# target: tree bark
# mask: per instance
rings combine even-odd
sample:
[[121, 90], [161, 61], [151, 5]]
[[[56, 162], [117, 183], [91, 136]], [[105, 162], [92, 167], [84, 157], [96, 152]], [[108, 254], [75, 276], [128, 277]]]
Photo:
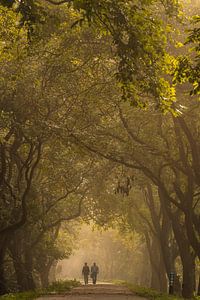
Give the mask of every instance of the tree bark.
[[0, 252], [0, 295], [6, 294], [7, 290], [6, 287], [6, 283], [4, 271], [4, 261], [5, 253], [5, 249], [1, 247]]
[[173, 227], [175, 236], [179, 247], [180, 255], [183, 267], [183, 277], [182, 296], [185, 298], [192, 298], [194, 293], [195, 271], [195, 257], [193, 253], [191, 252], [191, 248], [190, 244], [187, 239], [180, 224], [179, 225], [179, 221], [177, 218], [173, 218]]
[[169, 236], [172, 229], [171, 228], [171, 224], [169, 221], [169, 217], [168, 217], [162, 204], [160, 202], [160, 207], [157, 206], [155, 201], [151, 184], [147, 184], [147, 188], [145, 192], [145, 197], [146, 203], [150, 211], [151, 215], [152, 224], [154, 229], [152, 232], [154, 234], [157, 241], [157, 251], [159, 259], [158, 270], [158, 280], [160, 283], [160, 291], [165, 292], [167, 291], [167, 282], [166, 273], [170, 272], [170, 251], [168, 243], [169, 243]]
[[16, 276], [18, 287], [19, 291], [24, 291], [28, 290], [28, 286], [25, 268], [23, 258], [23, 250], [21, 244], [21, 237], [19, 233], [18, 236], [15, 232], [13, 239], [14, 240], [10, 243], [9, 248], [12, 258]]
[[[40, 278], [42, 287], [44, 288], [48, 287], [49, 283], [49, 277], [52, 266], [54, 266], [55, 261], [54, 259], [50, 259], [48, 263], [43, 265], [43, 268], [41, 264], [41, 271], [39, 271]], [[55, 281], [56, 281], [56, 279], [52, 280]]]
[[4, 234], [2, 234], [0, 240], [0, 295], [6, 294], [7, 292], [6, 282], [4, 268], [4, 261], [8, 244], [8, 241], [9, 237]]
[[167, 283], [166, 279], [164, 263], [163, 264], [162, 256], [160, 252], [160, 249], [159, 244], [155, 237], [152, 238], [152, 242], [150, 239], [148, 235], [148, 234], [145, 235], [146, 239], [147, 249], [148, 249], [151, 266], [152, 273], [151, 278], [151, 288], [155, 289], [159, 291], [165, 292], [167, 288]]
[[56, 271], [57, 261], [54, 261], [51, 266], [49, 273], [49, 282], [55, 282], [56, 280]]
[[[185, 212], [185, 221], [188, 238], [195, 252], [199, 259], [200, 261], [200, 243], [198, 239], [199, 233], [200, 233], [200, 229], [198, 227], [198, 232], [196, 229], [194, 225], [193, 219], [192, 216], [192, 208], [189, 207]], [[192, 200], [189, 201], [192, 203]], [[194, 215], [194, 212], [193, 213]]]
[[182, 296], [185, 298], [192, 298], [193, 294], [194, 296], [195, 286], [195, 259], [189, 259], [189, 261], [185, 260], [184, 259], [183, 268], [183, 281], [182, 292]]
[[163, 259], [162, 253], [160, 253], [159, 269], [159, 275], [160, 287], [160, 291], [163, 292], [167, 292], [168, 286], [167, 278], [166, 274], [167, 276], [165, 269], [166, 271], [165, 266]]
[[25, 291], [29, 290], [26, 274], [23, 263], [21, 259], [21, 257], [16, 257], [13, 259], [13, 263], [15, 271], [18, 287], [19, 291]]
[[25, 269], [27, 280], [27, 289], [30, 290], [35, 290], [36, 286], [33, 278], [33, 257], [31, 249], [30, 250], [28, 246], [25, 250]]
[[197, 295], [200, 296], [200, 273], [199, 275], [199, 279], [198, 284]]
[[178, 247], [182, 263], [183, 269], [183, 277], [182, 296], [185, 298], [192, 298], [194, 293], [195, 271], [195, 256], [191, 248], [191, 245], [189, 240], [185, 231], [185, 227], [182, 224], [181, 218], [183, 214], [182, 214], [180, 210], [178, 210], [174, 212], [169, 202], [165, 197], [163, 192], [162, 194], [162, 188], [159, 188], [159, 193], [160, 199], [172, 223], [172, 226], [174, 234]]
[[49, 283], [49, 273], [50, 269], [48, 270], [45, 269], [43, 272], [40, 272], [40, 276], [41, 284], [42, 288], [44, 288], [48, 287]]

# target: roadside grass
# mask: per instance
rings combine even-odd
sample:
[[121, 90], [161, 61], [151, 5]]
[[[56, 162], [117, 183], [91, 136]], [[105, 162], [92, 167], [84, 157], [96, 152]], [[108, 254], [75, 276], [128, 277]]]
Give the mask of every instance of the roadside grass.
[[50, 284], [48, 288], [45, 289], [45, 293], [52, 294], [52, 293], [61, 294], [67, 292], [69, 292], [72, 288], [81, 286], [81, 283], [75, 279], [73, 280], [57, 281]]
[[[180, 296], [172, 295], [170, 295], [166, 293], [162, 293], [158, 291], [149, 288], [138, 286], [133, 285], [135, 284], [128, 283], [124, 281], [117, 280], [114, 282], [115, 284], [124, 285], [135, 294], [144, 298], [146, 298], [150, 300], [180, 300], [185, 299]], [[193, 299], [198, 300], [200, 300], [200, 296], [195, 296], [197, 297], [193, 297]]]
[[8, 294], [1, 296], [0, 297], [1, 300], [30, 300], [37, 299], [40, 295], [41, 297], [41, 293], [32, 291], [28, 292], [16, 293]]
[[151, 300], [179, 300], [184, 299], [179, 296], [174, 295], [170, 295], [166, 293], [162, 293], [158, 291], [148, 288], [137, 286], [135, 286], [131, 284], [126, 284], [128, 288], [132, 291], [137, 295]]
[[32, 300], [36, 299], [41, 296], [46, 295], [59, 294], [63, 294], [69, 292], [72, 288], [80, 286], [81, 284], [79, 281], [75, 280], [67, 280], [63, 281], [57, 281], [52, 283], [45, 289], [39, 289], [35, 291], [31, 291], [18, 293], [12, 293], [1, 296], [0, 295], [0, 300]]

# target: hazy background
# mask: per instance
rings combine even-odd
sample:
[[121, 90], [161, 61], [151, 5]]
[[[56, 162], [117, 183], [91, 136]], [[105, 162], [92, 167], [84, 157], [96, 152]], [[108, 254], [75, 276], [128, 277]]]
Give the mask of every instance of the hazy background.
[[116, 231], [112, 229], [105, 231], [99, 231], [89, 226], [83, 226], [82, 230], [80, 231], [77, 243], [77, 248], [70, 257], [69, 259], [64, 259], [58, 263], [56, 274], [57, 279], [63, 279], [72, 278], [81, 279], [82, 275], [81, 273], [84, 262], [87, 262], [90, 267], [95, 261], [100, 268], [99, 277], [99, 281], [123, 280], [127, 280], [138, 284], [149, 285], [150, 279], [150, 269], [149, 262], [144, 244], [140, 237], [136, 234], [128, 237], [122, 238]]

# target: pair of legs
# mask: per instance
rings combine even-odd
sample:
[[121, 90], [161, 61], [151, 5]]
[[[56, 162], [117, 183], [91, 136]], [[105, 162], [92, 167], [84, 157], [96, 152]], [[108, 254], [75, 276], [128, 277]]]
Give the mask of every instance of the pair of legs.
[[88, 284], [88, 275], [86, 274], [84, 274], [84, 279], [85, 285]]
[[97, 274], [95, 272], [93, 275], [92, 273], [92, 278], [93, 284], [96, 284], [97, 278]]

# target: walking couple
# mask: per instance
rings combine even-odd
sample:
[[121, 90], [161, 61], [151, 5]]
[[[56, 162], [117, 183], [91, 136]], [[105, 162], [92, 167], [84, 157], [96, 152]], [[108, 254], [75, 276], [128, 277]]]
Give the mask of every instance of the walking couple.
[[92, 280], [93, 284], [96, 284], [97, 278], [97, 274], [99, 273], [99, 269], [95, 262], [94, 262], [92, 266], [91, 267], [91, 271], [87, 263], [85, 263], [82, 270], [82, 274], [84, 277], [85, 286], [87, 283], [88, 285], [88, 281], [89, 273]]

